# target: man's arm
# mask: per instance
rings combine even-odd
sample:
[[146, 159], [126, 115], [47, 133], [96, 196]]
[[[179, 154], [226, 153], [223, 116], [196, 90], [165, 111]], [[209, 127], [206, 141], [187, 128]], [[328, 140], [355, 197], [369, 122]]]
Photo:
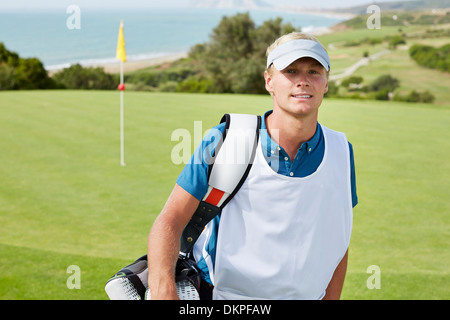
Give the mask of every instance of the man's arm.
[[173, 300], [178, 299], [176, 291], [175, 280], [174, 276], [176, 263], [178, 258], [180, 247], [180, 237], [185, 226], [189, 221], [198, 207], [200, 201], [176, 184], [171, 194], [162, 211], [155, 221], [150, 232], [148, 243], [148, 259], [149, 273], [148, 282], [151, 293], [152, 299], [157, 300], [168, 299]]
[[339, 300], [342, 290], [345, 278], [347, 268], [348, 254], [348, 249], [347, 251], [339, 264], [336, 269], [330, 282], [327, 287], [325, 296], [322, 300]]

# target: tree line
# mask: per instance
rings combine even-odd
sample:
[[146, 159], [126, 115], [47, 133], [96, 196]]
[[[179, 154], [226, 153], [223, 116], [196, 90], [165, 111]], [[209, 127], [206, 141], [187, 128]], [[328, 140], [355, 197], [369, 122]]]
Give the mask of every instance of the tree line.
[[113, 89], [117, 88], [118, 77], [104, 72], [103, 68], [83, 68], [81, 65], [77, 64], [58, 72], [52, 77], [49, 76], [47, 71], [40, 60], [36, 58], [22, 58], [16, 53], [8, 50], [3, 43], [0, 42], [0, 90], [12, 90], [53, 89]]
[[430, 46], [416, 44], [410, 47], [409, 53], [412, 59], [413, 59], [420, 65], [429, 68], [436, 69], [440, 71], [446, 72], [450, 72], [450, 44], [447, 44], [441, 47], [437, 48]]

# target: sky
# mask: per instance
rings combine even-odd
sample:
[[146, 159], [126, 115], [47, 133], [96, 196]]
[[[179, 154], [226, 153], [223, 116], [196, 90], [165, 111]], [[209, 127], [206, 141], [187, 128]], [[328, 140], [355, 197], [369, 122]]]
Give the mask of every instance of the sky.
[[[168, 0], [164, 1], [158, 0], [16, 0], [12, 1], [6, 0], [0, 0], [0, 11], [12, 9], [22, 9], [26, 8], [30, 9], [39, 8], [50, 8], [52, 9], [65, 8], [70, 5], [77, 5], [82, 8], [121, 8], [125, 7], [129, 8], [150, 7], [173, 7], [188, 6], [190, 1], [191, 0]], [[310, 8], [327, 8], [346, 7], [369, 4], [376, 1], [370, 0], [317, 0], [313, 1], [307, 0], [264, 0], [266, 3], [274, 5], [298, 5]], [[387, 1], [381, 0], [377, 0], [378, 3]], [[401, 1], [408, 1], [406, 0], [398, 0]]]

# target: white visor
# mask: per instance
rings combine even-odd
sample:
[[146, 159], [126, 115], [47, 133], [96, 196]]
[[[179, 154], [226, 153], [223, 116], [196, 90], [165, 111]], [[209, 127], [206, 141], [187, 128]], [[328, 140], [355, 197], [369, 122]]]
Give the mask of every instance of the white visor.
[[326, 51], [321, 44], [317, 42], [312, 40], [302, 39], [292, 40], [288, 42], [281, 44], [270, 53], [267, 60], [267, 69], [273, 63], [276, 69], [280, 71], [283, 70], [295, 61], [301, 58], [308, 57], [314, 58], [316, 60], [328, 71], [330, 70], [330, 60], [328, 55]]

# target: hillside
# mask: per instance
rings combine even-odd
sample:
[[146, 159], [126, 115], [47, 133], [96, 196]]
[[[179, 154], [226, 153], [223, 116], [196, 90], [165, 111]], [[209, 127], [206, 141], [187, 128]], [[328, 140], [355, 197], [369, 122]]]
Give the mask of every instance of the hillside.
[[[413, 11], [420, 10], [441, 9], [450, 8], [450, 0], [421, 0], [417, 1], [403, 1], [381, 2], [373, 2], [383, 11]], [[357, 6], [338, 9], [332, 10], [337, 12], [341, 12], [356, 14], [366, 14], [368, 6], [371, 4], [368, 0], [366, 5]]]
[[[450, 95], [448, 88], [450, 84], [450, 74], [433, 69], [422, 67], [410, 57], [409, 51], [411, 47], [417, 44], [430, 46], [438, 48], [450, 43], [450, 23], [435, 25], [406, 23], [405, 17], [408, 13], [397, 13], [397, 25], [390, 25], [383, 21], [394, 21], [389, 13], [382, 17], [381, 29], [367, 29], [365, 16], [359, 16], [334, 27], [334, 32], [320, 37], [321, 42], [326, 45], [332, 61], [331, 79], [343, 73], [361, 60], [366, 56], [371, 56], [383, 53], [378, 59], [368, 59], [353, 71], [352, 76], [362, 78], [362, 82], [357, 86], [361, 88], [369, 85], [378, 77], [389, 74], [399, 80], [400, 84], [393, 94], [406, 95], [414, 91], [429, 92], [436, 97], [434, 104], [449, 105]], [[349, 97], [360, 98], [363, 93], [357, 90], [350, 90], [340, 87], [339, 94]], [[424, 21], [426, 16], [420, 14], [414, 18]], [[436, 16], [428, 18], [436, 21]], [[339, 78], [343, 81], [347, 78]]]

